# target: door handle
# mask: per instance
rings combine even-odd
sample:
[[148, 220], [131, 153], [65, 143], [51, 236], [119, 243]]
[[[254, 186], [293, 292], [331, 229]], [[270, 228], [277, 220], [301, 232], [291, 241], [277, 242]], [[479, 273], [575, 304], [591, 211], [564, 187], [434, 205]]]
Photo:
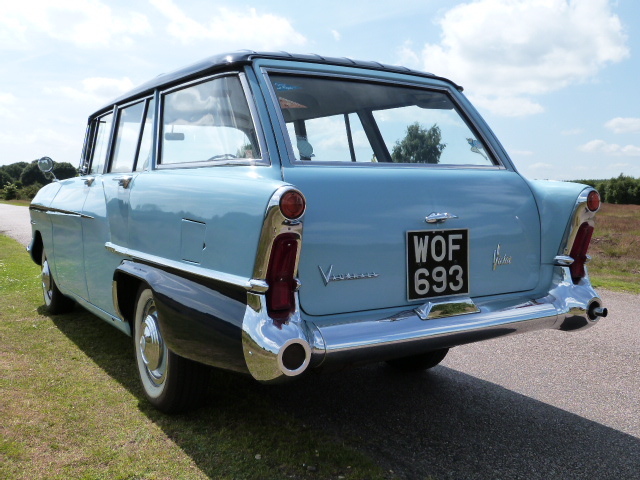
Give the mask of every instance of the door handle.
[[128, 176], [124, 176], [113, 178], [113, 181], [117, 181], [119, 186], [121, 186], [126, 189], [127, 188], [128, 188], [133, 178], [133, 176], [127, 175]]
[[459, 218], [458, 216], [453, 214], [447, 213], [436, 213], [434, 212], [430, 214], [425, 218], [426, 223], [431, 223], [429, 224], [438, 223], [442, 223], [449, 219], [454, 219]]

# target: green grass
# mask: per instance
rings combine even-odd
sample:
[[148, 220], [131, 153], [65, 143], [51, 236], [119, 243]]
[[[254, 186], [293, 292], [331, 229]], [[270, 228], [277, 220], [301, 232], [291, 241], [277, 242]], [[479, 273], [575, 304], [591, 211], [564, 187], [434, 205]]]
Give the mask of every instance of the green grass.
[[4, 200], [0, 200], [0, 203], [5, 204], [20, 206], [29, 206], [31, 202], [31, 200], [8, 200], [10, 201]]
[[594, 286], [608, 289], [640, 294], [640, 205], [626, 205], [604, 204], [596, 218], [596, 226], [589, 252], [593, 259], [589, 266], [589, 272]]
[[50, 317], [44, 313], [39, 284], [39, 271], [19, 244], [0, 234], [0, 478], [5, 479], [236, 479], [381, 479], [389, 477], [367, 457], [342, 440], [304, 426], [294, 417], [280, 413], [278, 406], [268, 394], [268, 388], [244, 377], [218, 371], [212, 372], [214, 387], [208, 398], [208, 406], [185, 415], [167, 416], [156, 411], [144, 400], [134, 369], [131, 339], [104, 322], [78, 308], [70, 314]]

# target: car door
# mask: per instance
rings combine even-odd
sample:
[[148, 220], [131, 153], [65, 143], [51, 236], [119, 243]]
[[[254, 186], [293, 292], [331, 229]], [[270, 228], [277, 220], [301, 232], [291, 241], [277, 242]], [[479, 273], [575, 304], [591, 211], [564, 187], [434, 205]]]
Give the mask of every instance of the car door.
[[137, 175], [148, 166], [151, 154], [154, 103], [152, 99], [146, 99], [130, 105], [119, 107], [116, 111], [117, 118], [110, 147], [105, 157], [106, 171], [103, 175], [96, 176], [93, 189], [86, 202], [84, 213], [102, 220], [93, 224], [93, 228], [85, 231], [84, 238], [85, 266], [89, 299], [92, 304], [106, 312], [115, 315], [112, 292], [113, 273], [122, 260], [122, 256], [107, 246], [111, 245], [124, 248], [128, 247], [129, 239], [130, 193]]
[[540, 236], [538, 210], [529, 188], [519, 174], [500, 161], [489, 141], [463, 109], [454, 92], [442, 83], [426, 87], [340, 78], [318, 77], [275, 73], [270, 75], [272, 97], [276, 98], [290, 143], [287, 148], [294, 160], [283, 171], [284, 179], [302, 190], [307, 199], [302, 249], [299, 267], [301, 307], [306, 314], [318, 316], [416, 304], [451, 296], [480, 297], [534, 289], [538, 282], [540, 262]]

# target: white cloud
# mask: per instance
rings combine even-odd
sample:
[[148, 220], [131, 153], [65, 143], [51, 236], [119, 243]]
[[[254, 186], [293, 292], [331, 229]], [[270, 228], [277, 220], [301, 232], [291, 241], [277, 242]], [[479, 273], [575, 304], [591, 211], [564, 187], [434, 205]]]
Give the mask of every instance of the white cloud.
[[135, 12], [129, 12], [124, 15], [115, 15], [109, 5], [98, 0], [56, 0], [55, 2], [43, 1], [15, 2], [4, 2], [0, 19], [0, 49], [34, 48], [34, 40], [43, 36], [48, 38], [71, 43], [78, 47], [88, 48], [129, 45], [133, 42], [133, 36], [149, 34], [151, 28], [146, 16]]
[[[607, 64], [620, 61], [629, 55], [624, 32], [618, 16], [612, 13], [609, 0], [478, 0], [458, 5], [447, 11], [439, 21], [442, 32], [439, 44], [426, 44], [420, 53], [424, 70], [449, 77], [463, 85], [489, 109], [500, 115], [528, 115], [542, 111], [542, 107], [530, 97], [553, 91], [590, 79]], [[411, 58], [406, 44], [401, 55]]]
[[618, 117], [608, 121], [604, 126], [609, 129], [618, 134], [623, 133], [640, 133], [640, 118], [626, 118]]
[[602, 154], [609, 156], [625, 156], [640, 157], [640, 147], [633, 145], [622, 146], [617, 144], [611, 144], [599, 139], [595, 139], [579, 147], [579, 150], [587, 153]]
[[46, 88], [45, 93], [57, 95], [62, 95], [79, 103], [85, 104], [94, 108], [98, 108], [129, 90], [133, 88], [134, 84], [127, 76], [119, 79], [114, 78], [94, 77], [82, 79], [82, 88], [75, 88], [67, 86], [60, 87]]
[[544, 112], [544, 108], [539, 104], [525, 97], [513, 96], [478, 95], [472, 94], [471, 97], [477, 106], [485, 108], [495, 114], [506, 117], [512, 117], [537, 114]]
[[341, 39], [341, 33], [336, 30], [331, 30], [331, 33], [335, 41], [340, 41]]
[[150, 0], [151, 4], [170, 21], [166, 31], [184, 44], [205, 40], [212, 40], [238, 46], [254, 45], [258, 48], [267, 50], [292, 45], [304, 45], [307, 41], [305, 37], [296, 31], [287, 19], [271, 14], [258, 14], [256, 9], [252, 8], [242, 11], [219, 7], [216, 14], [206, 23], [202, 23], [190, 17], [171, 0]]

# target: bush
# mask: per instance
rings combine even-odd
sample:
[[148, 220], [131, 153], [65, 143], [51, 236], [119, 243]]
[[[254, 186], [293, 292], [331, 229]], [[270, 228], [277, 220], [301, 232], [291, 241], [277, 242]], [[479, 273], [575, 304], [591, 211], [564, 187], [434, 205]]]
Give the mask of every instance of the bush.
[[595, 188], [599, 191], [604, 202], [616, 204], [633, 204], [640, 205], [640, 180], [633, 177], [620, 174], [619, 176], [608, 180], [578, 180], [575, 182], [586, 184]]
[[5, 200], [13, 200], [18, 198], [18, 194], [16, 186], [13, 184], [9, 184], [4, 187], [4, 188], [2, 192], [2, 198]]

